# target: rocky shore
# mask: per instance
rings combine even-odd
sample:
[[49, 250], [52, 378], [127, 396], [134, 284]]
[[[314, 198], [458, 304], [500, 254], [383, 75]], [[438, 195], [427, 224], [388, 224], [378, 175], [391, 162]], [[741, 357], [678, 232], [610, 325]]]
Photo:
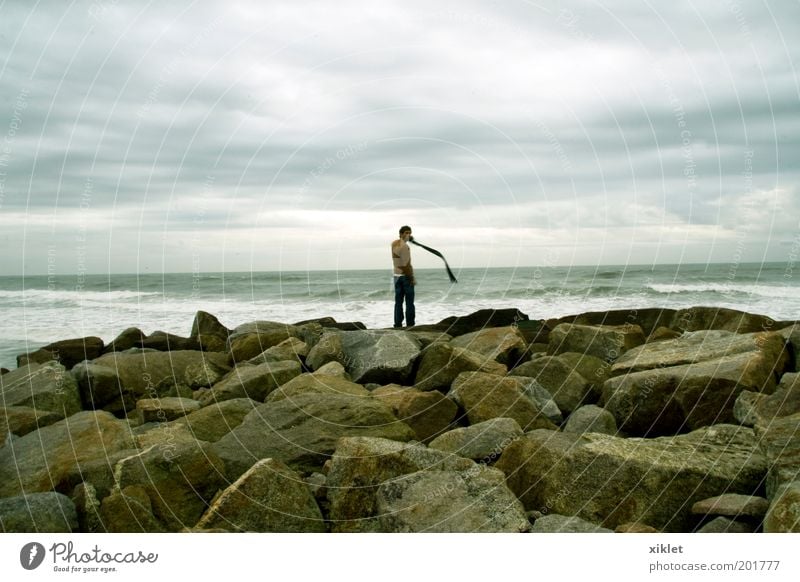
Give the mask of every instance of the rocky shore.
[[0, 374], [0, 530], [7, 532], [691, 532], [800, 532], [800, 324], [724, 309], [698, 307], [684, 310], [651, 309], [588, 313], [552, 320], [534, 320], [515, 309], [489, 310], [403, 330], [371, 330], [358, 323], [325, 318], [291, 324], [257, 320], [229, 330], [209, 313], [197, 312], [189, 337], [127, 329], [108, 345], [96, 337], [63, 340], [17, 357], [18, 368]]

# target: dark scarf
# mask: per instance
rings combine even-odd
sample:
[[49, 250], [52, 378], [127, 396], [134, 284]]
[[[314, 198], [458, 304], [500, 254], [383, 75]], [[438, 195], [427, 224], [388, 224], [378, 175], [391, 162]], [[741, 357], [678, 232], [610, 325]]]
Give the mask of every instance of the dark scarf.
[[413, 237], [408, 240], [413, 244], [416, 245], [439, 257], [444, 261], [447, 272], [451, 283], [457, 283], [457, 280], [450, 268], [445, 258], [442, 253], [434, 249], [417, 242]]

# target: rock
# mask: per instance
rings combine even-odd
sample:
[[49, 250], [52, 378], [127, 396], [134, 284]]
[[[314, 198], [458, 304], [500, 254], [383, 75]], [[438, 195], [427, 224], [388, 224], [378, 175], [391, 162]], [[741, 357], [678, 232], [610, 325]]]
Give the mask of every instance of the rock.
[[528, 531], [530, 526], [521, 503], [506, 486], [502, 472], [483, 466], [477, 466], [467, 471], [420, 471], [395, 480], [385, 481], [377, 490], [377, 508], [380, 531], [391, 532], [490, 533], [495, 532], [518, 533]]
[[604, 409], [594, 405], [587, 405], [579, 408], [571, 414], [564, 428], [564, 432], [580, 434], [587, 433], [600, 433], [610, 435], [617, 435], [617, 430], [616, 423], [612, 414]]
[[368, 390], [362, 386], [341, 377], [316, 372], [303, 374], [292, 379], [281, 386], [267, 397], [266, 402], [276, 402], [288, 398], [293, 398], [301, 394], [343, 394], [367, 398], [370, 394]]
[[0, 401], [6, 407], [26, 407], [33, 408], [39, 411], [48, 411], [57, 414], [61, 419], [81, 411], [81, 402], [77, 384], [73, 378], [60, 363], [52, 361], [44, 364], [32, 363], [0, 376]]
[[756, 496], [735, 494], [730, 493], [699, 501], [693, 504], [691, 510], [693, 514], [705, 516], [721, 516], [733, 518], [750, 518], [761, 521], [766, 514], [770, 504], [765, 498]]
[[509, 445], [495, 466], [506, 473], [509, 486], [523, 502], [526, 508], [566, 515], [575, 515], [609, 528], [633, 521], [643, 522], [663, 531], [691, 531], [695, 520], [689, 511], [693, 503], [726, 492], [752, 494], [759, 489], [767, 468], [767, 461], [757, 450], [752, 429], [729, 425], [715, 425], [686, 435], [648, 439], [627, 439], [595, 433], [581, 435], [538, 430], [529, 433]]
[[396, 419], [386, 405], [374, 399], [342, 394], [321, 394], [309, 393], [275, 402], [270, 402], [260, 406], [247, 415], [242, 423], [213, 445], [213, 450], [225, 461], [228, 478], [234, 481], [258, 460], [265, 458], [276, 458], [296, 470], [307, 471], [318, 471], [334, 450], [338, 439], [344, 436], [373, 436], [405, 441], [415, 438], [415, 434], [410, 427]]
[[[111, 455], [117, 451], [134, 448], [134, 439], [127, 424], [108, 413], [91, 411], [78, 413], [54, 424], [43, 428], [7, 443], [0, 451], [0, 473], [6, 477], [0, 481], [0, 497], [57, 490], [73, 468]], [[70, 487], [62, 492], [72, 492]]]
[[717, 517], [697, 530], [696, 533], [753, 533], [757, 530], [756, 526], [724, 517]]
[[614, 361], [630, 349], [645, 343], [645, 337], [641, 328], [637, 325], [628, 325], [614, 326], [604, 325], [592, 326], [564, 323], [556, 326], [550, 333], [548, 354], [557, 355], [566, 352], [579, 352], [594, 356], [607, 362]]
[[134, 431], [137, 448], [141, 450], [147, 449], [155, 446], [168, 454], [180, 444], [194, 445], [197, 441], [185, 425], [181, 425], [163, 422], [158, 423], [150, 422], [135, 428]]
[[212, 404], [189, 414], [184, 417], [174, 421], [170, 424], [177, 426], [184, 426], [196, 440], [211, 442], [216, 442], [240, 424], [243, 420], [259, 403], [249, 398], [238, 398]]
[[456, 337], [449, 343], [454, 347], [460, 347], [477, 353], [487, 359], [496, 361], [509, 367], [513, 367], [521, 360], [527, 349], [527, 344], [523, 336], [515, 326], [506, 326], [485, 329]]
[[34, 408], [10, 406], [6, 408], [0, 408], [0, 448], [4, 444], [6, 436], [10, 433], [20, 437], [61, 420], [63, 416], [57, 413], [44, 410], [38, 410]]
[[668, 327], [679, 331], [722, 330], [740, 334], [765, 331], [773, 328], [775, 323], [772, 319], [765, 316], [752, 314], [731, 309], [714, 307], [701, 307], [678, 310], [675, 314], [672, 321]]
[[269, 362], [257, 365], [242, 364], [236, 367], [222, 380], [216, 384], [200, 398], [200, 402], [205, 406], [213, 403], [236, 398], [249, 398], [263, 402], [267, 396], [283, 384], [300, 375], [302, 371], [300, 363], [296, 361], [287, 361], [283, 362]]
[[269, 348], [262, 353], [247, 362], [255, 365], [267, 362], [272, 362], [293, 361], [304, 362], [309, 350], [307, 344], [303, 341], [294, 337], [290, 337], [279, 344]]
[[506, 366], [469, 350], [442, 343], [437, 343], [425, 349], [422, 355], [415, 379], [414, 384], [416, 388], [423, 391], [442, 390], [448, 390], [457, 376], [463, 372], [478, 371], [504, 376], [507, 370]]
[[320, 533], [325, 532], [325, 525], [319, 508], [310, 490], [298, 474], [279, 461], [269, 458], [257, 462], [235, 482], [222, 492], [206, 511], [195, 527], [205, 529], [223, 528], [242, 532]]
[[[65, 477], [61, 479], [59, 489], [64, 492], [72, 492], [74, 498], [75, 489], [82, 486], [91, 486], [97, 499], [101, 500], [110, 494], [116, 485], [114, 470], [118, 462], [123, 459], [139, 453], [139, 449], [130, 448], [115, 451], [106, 456], [98, 454], [95, 458], [88, 461], [73, 465], [67, 472]], [[79, 512], [79, 520], [81, 516]]]
[[650, 334], [647, 339], [647, 343], [659, 341], [669, 340], [678, 338], [682, 335], [681, 332], [673, 330], [669, 328], [665, 327], [659, 327]]
[[363, 331], [346, 331], [340, 332], [344, 357], [343, 365], [355, 382], [363, 384], [372, 382], [380, 384], [398, 383], [406, 385], [411, 382], [413, 366], [420, 353], [420, 344], [410, 333], [395, 330], [383, 331]]
[[322, 366], [313, 372], [316, 376], [323, 375], [337, 377], [352, 381], [352, 379], [346, 371], [343, 365], [338, 362], [330, 362]]
[[71, 533], [79, 528], [75, 505], [68, 496], [54, 492], [42, 492], [0, 499], [0, 529], [5, 533]]
[[158, 387], [171, 388], [176, 384], [182, 384], [185, 379], [187, 369], [196, 370], [203, 362], [210, 361], [214, 366], [226, 368], [228, 360], [226, 354], [212, 352], [188, 351], [155, 352], [128, 353], [114, 352], [106, 354], [84, 366], [78, 366], [74, 370], [83, 401], [94, 408], [107, 410], [122, 415], [135, 409], [135, 402], [143, 398], [153, 398], [167, 395], [159, 392]]
[[300, 338], [300, 331], [298, 327], [277, 322], [263, 321], [256, 321], [239, 326], [233, 330], [228, 339], [229, 352], [235, 363], [244, 362], [262, 353], [269, 348], [276, 346], [290, 337]]
[[141, 347], [145, 349], [152, 349], [165, 352], [174, 351], [199, 351], [200, 347], [197, 340], [190, 338], [186, 338], [162, 331], [156, 331], [142, 339], [141, 343]]
[[670, 327], [676, 311], [671, 309], [650, 308], [646, 309], [616, 310], [597, 312], [591, 312], [568, 316], [557, 319], [547, 320], [546, 324], [552, 329], [563, 323], [567, 323], [594, 326], [602, 325], [613, 326], [638, 325], [647, 336], [659, 327]]
[[185, 367], [183, 378], [185, 386], [192, 390], [196, 390], [202, 388], [209, 388], [221, 381], [231, 370], [230, 366], [219, 363], [208, 359], [204, 359], [196, 362], [190, 363]]
[[458, 412], [458, 407], [452, 400], [447, 398], [438, 391], [425, 392], [409, 387], [403, 387], [396, 384], [376, 388], [372, 393], [373, 397], [380, 399], [391, 407], [392, 411], [397, 418], [407, 424], [414, 430], [417, 439], [423, 442], [427, 442], [448, 429], [455, 420]]
[[200, 403], [194, 400], [184, 398], [168, 397], [155, 399], [143, 399], [138, 401], [136, 405], [136, 411], [141, 423], [156, 422], [168, 422], [187, 415], [200, 409]]
[[[540, 345], [547, 345], [549, 341], [549, 334], [551, 329], [544, 320], [520, 320], [514, 324], [517, 329], [524, 339], [529, 348], [529, 353], [533, 344]], [[546, 351], [546, 349], [538, 351]]]
[[591, 401], [596, 402], [600, 399], [603, 384], [610, 377], [611, 367], [611, 363], [604, 361], [599, 358], [586, 354], [574, 352], [566, 352], [555, 356], [561, 361], [572, 371], [581, 375], [590, 384]]
[[558, 429], [524, 393], [519, 383], [515, 379], [478, 372], [464, 372], [456, 378], [448, 395], [465, 411], [470, 424], [476, 424], [494, 418], [508, 417], [514, 419], [524, 431], [540, 428]]
[[194, 443], [179, 443], [172, 448], [154, 446], [138, 454], [122, 460], [117, 464], [116, 473], [119, 490], [132, 486], [142, 487], [149, 498], [153, 514], [166, 530], [175, 532], [184, 527], [194, 525], [203, 513], [216, 492], [226, 486], [224, 465], [208, 443], [198, 441]]
[[92, 484], [83, 482], [75, 487], [71, 498], [76, 510], [79, 531], [83, 533], [91, 533], [106, 532], [102, 522], [101, 509], [101, 504], [98, 498], [96, 489]]
[[530, 319], [527, 315], [514, 308], [504, 309], [484, 309], [465, 316], [451, 316], [434, 325], [422, 325], [415, 328], [420, 331], [438, 331], [447, 333], [454, 337], [488, 328], [510, 326]]
[[17, 368], [32, 364], [42, 364], [55, 361], [61, 364], [66, 370], [70, 370], [75, 364], [85, 360], [90, 360], [100, 356], [104, 347], [103, 339], [97, 337], [87, 337], [83, 338], [76, 338], [58, 341], [47, 345], [33, 352], [17, 356]]
[[458, 455], [488, 464], [496, 461], [506, 447], [515, 439], [523, 435], [523, 431], [517, 422], [510, 418], [496, 418], [467, 427], [456, 428], [439, 436], [430, 443], [429, 448]]
[[557, 357], [546, 356], [524, 363], [508, 373], [513, 376], [524, 376], [534, 378], [552, 397], [559, 409], [564, 412], [570, 413], [581, 405], [589, 396], [591, 389], [590, 385], [583, 376], [571, 370], [569, 366]]
[[121, 352], [133, 348], [140, 348], [144, 339], [146, 336], [139, 328], [133, 327], [129, 327], [122, 332], [109, 344], [105, 347], [102, 353], [105, 354], [115, 352]]
[[523, 392], [541, 411], [549, 420], [558, 425], [563, 422], [563, 416], [549, 391], [544, 388], [535, 378], [523, 376], [508, 376], [508, 378], [517, 381]]
[[758, 423], [754, 427], [761, 453], [767, 458], [769, 470], [766, 481], [766, 496], [771, 502], [784, 486], [798, 479], [800, 472], [800, 420], [800, 412], [789, 416]]
[[311, 349], [310, 349], [306, 358], [306, 365], [312, 370], [318, 370], [329, 363], [336, 362], [340, 364], [344, 364], [344, 351], [342, 338], [338, 332], [330, 331], [326, 331]]
[[745, 389], [760, 392], [773, 392], [775, 385], [775, 374], [784, 368], [788, 359], [781, 336], [777, 334], [737, 334], [721, 331], [701, 331], [683, 335], [678, 339], [646, 344], [627, 353], [612, 366], [612, 378], [604, 383], [603, 393], [605, 408], [614, 414], [620, 429], [635, 435], [673, 434], [684, 428], [693, 429], [719, 423], [734, 422], [733, 405], [740, 392]]
[[130, 486], [124, 488], [120, 491], [112, 494], [102, 500], [100, 512], [104, 529], [109, 533], [162, 533], [166, 532], [165, 528], [153, 514], [150, 498], [144, 487], [138, 486]]
[[413, 336], [420, 344], [423, 350], [435, 343], [447, 344], [453, 339], [452, 336], [446, 333], [435, 331], [419, 331], [415, 329], [411, 329], [406, 332]]
[[646, 524], [638, 522], [631, 522], [619, 525], [614, 529], [615, 533], [660, 533], [658, 530]]
[[742, 390], [737, 397], [733, 407], [733, 415], [737, 422], [745, 426], [753, 427], [758, 420], [757, 406], [760, 400], [767, 398], [766, 394], [746, 390]]
[[221, 352], [226, 351], [227, 340], [231, 333], [229, 329], [219, 322], [215, 316], [204, 311], [198, 311], [195, 316], [191, 329], [190, 338], [197, 343], [200, 349], [204, 351], [210, 351]]
[[596, 524], [576, 516], [567, 516], [555, 514], [549, 514], [535, 520], [531, 533], [614, 533], [614, 531], [597, 525]]
[[785, 373], [782, 377], [774, 393], [768, 395], [764, 395], [758, 399], [755, 405], [755, 410], [756, 422], [767, 423], [775, 419], [793, 415], [800, 412], [800, 374], [796, 373]]
[[800, 533], [800, 480], [796, 480], [782, 487], [771, 504], [764, 521], [764, 533]]
[[326, 499], [327, 495], [327, 476], [321, 473], [314, 472], [304, 480], [311, 493], [316, 500]]
[[800, 324], [795, 323], [777, 331], [786, 341], [789, 349], [793, 357], [794, 367], [794, 372], [800, 372]]
[[328, 498], [330, 502], [330, 517], [333, 531], [350, 532], [385, 531], [378, 518], [377, 493], [379, 485], [391, 480], [403, 480], [404, 476], [421, 471], [464, 471], [476, 465], [470, 460], [427, 448], [419, 443], [401, 443], [381, 438], [349, 437], [340, 439], [331, 460], [330, 468], [327, 478]]

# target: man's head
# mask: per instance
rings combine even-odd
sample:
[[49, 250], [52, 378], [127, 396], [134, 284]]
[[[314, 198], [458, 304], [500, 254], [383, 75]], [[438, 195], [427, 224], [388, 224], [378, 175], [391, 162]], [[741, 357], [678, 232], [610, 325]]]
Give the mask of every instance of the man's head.
[[399, 236], [401, 240], [407, 241], [411, 238], [412, 230], [410, 226], [405, 225], [405, 226], [400, 227], [399, 232]]

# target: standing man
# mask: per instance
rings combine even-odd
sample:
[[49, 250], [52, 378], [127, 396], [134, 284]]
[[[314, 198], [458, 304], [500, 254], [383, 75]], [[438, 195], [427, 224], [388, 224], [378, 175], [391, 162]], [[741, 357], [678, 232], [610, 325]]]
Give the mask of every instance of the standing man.
[[394, 310], [394, 328], [401, 328], [404, 317], [403, 304], [405, 300], [405, 317], [407, 326], [415, 326], [414, 287], [415, 281], [408, 242], [411, 238], [412, 231], [409, 226], [402, 226], [399, 230], [399, 238], [391, 243], [391, 248], [394, 271], [395, 305]]

